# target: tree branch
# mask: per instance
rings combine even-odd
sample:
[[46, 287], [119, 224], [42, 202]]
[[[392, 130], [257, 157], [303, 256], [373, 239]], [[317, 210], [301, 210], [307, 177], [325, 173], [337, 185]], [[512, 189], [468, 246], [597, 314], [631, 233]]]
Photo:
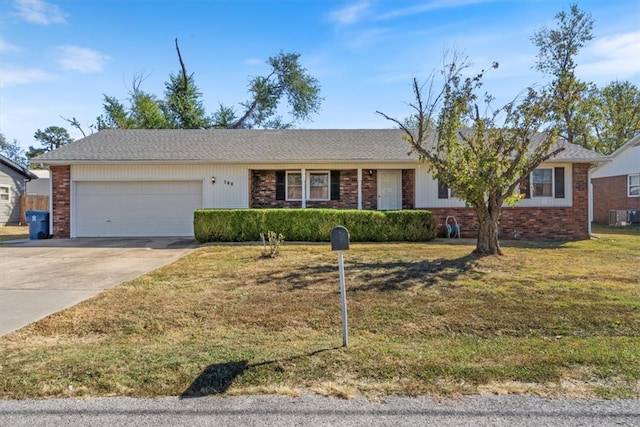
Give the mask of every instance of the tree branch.
[[188, 77], [185, 65], [181, 56], [181, 54], [178, 43], [178, 39], [176, 37], [175, 42], [175, 44], [177, 53], [181, 68], [182, 72], [184, 88], [184, 92], [187, 93], [188, 91]]

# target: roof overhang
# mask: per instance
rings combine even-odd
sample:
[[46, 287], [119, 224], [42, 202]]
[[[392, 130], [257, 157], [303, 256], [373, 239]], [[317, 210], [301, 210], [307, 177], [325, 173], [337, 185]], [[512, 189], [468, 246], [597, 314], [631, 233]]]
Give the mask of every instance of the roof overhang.
[[21, 175], [26, 179], [32, 180], [34, 179], [38, 179], [38, 176], [33, 173], [27, 169], [19, 165], [3, 156], [0, 156], [0, 163], [4, 165], [13, 170]]

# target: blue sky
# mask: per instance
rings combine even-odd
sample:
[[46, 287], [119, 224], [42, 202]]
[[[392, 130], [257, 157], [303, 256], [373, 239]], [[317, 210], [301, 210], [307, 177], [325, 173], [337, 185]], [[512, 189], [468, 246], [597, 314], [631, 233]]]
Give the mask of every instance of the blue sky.
[[[300, 53], [302, 65], [319, 81], [324, 99], [321, 112], [310, 121], [297, 124], [302, 128], [389, 128], [392, 124], [375, 114], [376, 109], [399, 118], [408, 117], [412, 77], [425, 78], [441, 63], [444, 49], [464, 50], [475, 70], [488, 67], [495, 60], [501, 67], [490, 72], [484, 87], [496, 97], [496, 106], [506, 103], [531, 84], [545, 84], [546, 78], [532, 68], [537, 50], [529, 38], [543, 25], [554, 26], [554, 15], [561, 10], [568, 10], [570, 3], [556, 0], [273, 0], [45, 0], [0, 0], [0, 130], [8, 140], [16, 139], [24, 147], [39, 144], [33, 138], [34, 131], [53, 125], [66, 127], [74, 139], [82, 136], [60, 117], [77, 118], [86, 130], [101, 112], [103, 93], [126, 101], [133, 76], [146, 75], [141, 89], [162, 97], [168, 74], [180, 71], [173, 40], [177, 37], [188, 72], [193, 72], [208, 114], [216, 110], [220, 103], [233, 106], [247, 99], [247, 78], [267, 72], [265, 60], [281, 51]], [[578, 1], [578, 5], [595, 19], [594, 38], [578, 57], [578, 77], [602, 86], [616, 79], [628, 80], [640, 87], [640, 0]]]

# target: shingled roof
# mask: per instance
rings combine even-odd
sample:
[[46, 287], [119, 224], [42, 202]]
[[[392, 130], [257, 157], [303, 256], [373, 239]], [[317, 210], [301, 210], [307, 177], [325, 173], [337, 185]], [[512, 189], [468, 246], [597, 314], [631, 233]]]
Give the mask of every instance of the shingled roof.
[[16, 163], [4, 156], [0, 154], [0, 164], [4, 165], [9, 168], [13, 170], [22, 176], [26, 179], [38, 179], [38, 176], [22, 166]]
[[[241, 164], [304, 163], [412, 163], [417, 161], [417, 155], [409, 153], [409, 146], [402, 138], [402, 130], [392, 129], [345, 130], [330, 129], [298, 130], [236, 130], [214, 129], [178, 130], [136, 130], [106, 129], [39, 156], [31, 161], [49, 164], [99, 163], [216, 163]], [[552, 161], [577, 161], [596, 162], [606, 159], [596, 153], [578, 146], [564, 143], [565, 149]]]

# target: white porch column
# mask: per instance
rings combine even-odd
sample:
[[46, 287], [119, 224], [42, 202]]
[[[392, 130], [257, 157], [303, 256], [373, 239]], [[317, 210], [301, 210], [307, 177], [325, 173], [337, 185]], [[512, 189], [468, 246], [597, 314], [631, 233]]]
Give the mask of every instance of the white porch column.
[[358, 168], [357, 171], [357, 208], [358, 210], [362, 210], [362, 168]]
[[302, 187], [301, 192], [302, 196], [301, 205], [302, 208], [306, 208], [307, 191], [306, 180], [306, 169], [302, 168], [304, 169], [301, 169], [301, 181]]

